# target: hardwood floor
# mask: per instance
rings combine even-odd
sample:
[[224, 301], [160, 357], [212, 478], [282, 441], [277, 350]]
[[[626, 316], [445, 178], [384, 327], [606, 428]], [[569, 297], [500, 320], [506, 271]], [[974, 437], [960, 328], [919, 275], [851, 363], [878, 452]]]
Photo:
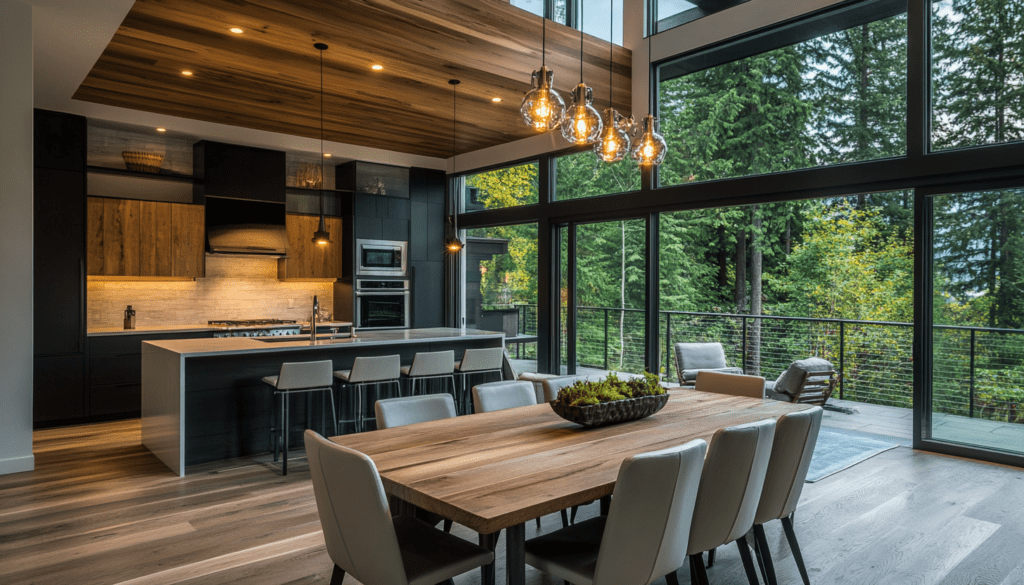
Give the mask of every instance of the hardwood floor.
[[[191, 467], [189, 477], [178, 479], [140, 444], [138, 420], [39, 431], [35, 435], [36, 471], [0, 477], [0, 584], [71, 584], [312, 584], [329, 582], [330, 570], [304, 460], [296, 455], [288, 477], [280, 477], [268, 456]], [[795, 526], [814, 584], [1016, 585], [1024, 582], [1024, 470], [925, 453], [899, 447], [814, 484], [806, 484]], [[781, 584], [798, 584], [800, 580], [778, 522], [766, 527]], [[712, 584], [745, 584], [736, 547], [723, 547], [709, 572]], [[554, 585], [562, 583], [528, 569], [529, 584]], [[480, 576], [475, 572], [456, 579], [458, 585], [477, 585]], [[554, 530], [560, 525], [557, 515], [543, 518], [542, 531]], [[499, 583], [503, 581], [503, 543], [499, 543]], [[595, 514], [597, 505], [581, 509], [581, 518]], [[455, 533], [476, 540], [471, 532], [456, 525]], [[526, 526], [528, 539], [537, 532], [532, 522]], [[682, 583], [688, 580], [686, 568], [678, 572]]]

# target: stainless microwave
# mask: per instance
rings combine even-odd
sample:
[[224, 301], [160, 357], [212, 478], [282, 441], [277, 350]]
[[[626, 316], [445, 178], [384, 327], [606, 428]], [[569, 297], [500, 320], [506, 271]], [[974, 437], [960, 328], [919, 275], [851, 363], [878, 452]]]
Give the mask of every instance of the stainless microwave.
[[407, 272], [407, 259], [408, 243], [403, 241], [393, 241], [356, 239], [357, 262], [356, 275], [361, 276], [386, 276], [405, 277]]

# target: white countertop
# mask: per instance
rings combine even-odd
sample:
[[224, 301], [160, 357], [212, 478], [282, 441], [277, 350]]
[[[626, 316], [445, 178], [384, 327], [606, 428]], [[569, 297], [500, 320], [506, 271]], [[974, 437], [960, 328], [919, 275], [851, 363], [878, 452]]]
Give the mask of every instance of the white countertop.
[[[284, 328], [298, 326], [308, 328], [309, 322], [300, 323], [267, 325], [235, 326], [219, 326], [199, 324], [193, 325], [173, 325], [138, 327], [134, 329], [125, 329], [121, 327], [110, 327], [90, 328], [87, 332], [87, 336], [92, 337], [118, 335], [142, 335], [166, 333], [182, 333], [220, 331], [228, 331], [254, 329]], [[318, 322], [318, 327], [352, 327], [352, 322]]]
[[192, 357], [265, 353], [288, 351], [321, 349], [333, 347], [383, 345], [402, 343], [414, 343], [455, 341], [465, 339], [495, 338], [504, 339], [504, 333], [462, 328], [429, 328], [419, 329], [376, 331], [356, 331], [356, 338], [323, 339], [316, 342], [302, 341], [266, 342], [256, 338], [239, 337], [144, 341], [143, 346], [149, 345], [175, 353], [183, 357]]

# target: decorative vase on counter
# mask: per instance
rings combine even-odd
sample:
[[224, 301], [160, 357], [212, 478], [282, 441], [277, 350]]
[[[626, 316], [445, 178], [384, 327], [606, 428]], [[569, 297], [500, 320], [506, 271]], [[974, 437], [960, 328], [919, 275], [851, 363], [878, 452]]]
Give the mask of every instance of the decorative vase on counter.
[[136, 323], [136, 313], [130, 304], [124, 311], [124, 329], [128, 330], [131, 329], [135, 329]]

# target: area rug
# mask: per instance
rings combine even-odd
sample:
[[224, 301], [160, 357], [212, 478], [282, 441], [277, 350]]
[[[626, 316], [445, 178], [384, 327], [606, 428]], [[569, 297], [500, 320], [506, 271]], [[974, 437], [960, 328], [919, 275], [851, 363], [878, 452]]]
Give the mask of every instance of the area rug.
[[808, 472], [806, 482], [813, 483], [859, 463], [881, 453], [899, 446], [895, 439], [887, 440], [876, 438], [860, 433], [822, 428], [819, 433]]

